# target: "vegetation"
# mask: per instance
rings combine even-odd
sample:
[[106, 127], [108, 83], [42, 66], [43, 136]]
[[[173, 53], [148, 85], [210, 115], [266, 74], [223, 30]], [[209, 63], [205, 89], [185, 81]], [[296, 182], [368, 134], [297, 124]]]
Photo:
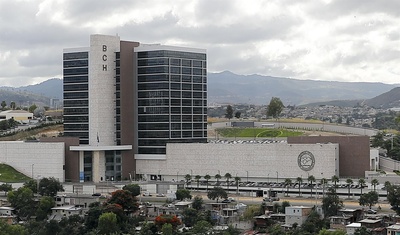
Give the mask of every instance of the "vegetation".
[[0, 164], [0, 182], [10, 183], [19, 182], [24, 182], [30, 179], [31, 178], [17, 171], [12, 167], [8, 165], [4, 164]]
[[266, 137], [281, 137], [298, 136], [303, 135], [303, 133], [298, 131], [294, 131], [283, 129], [261, 128], [219, 128], [215, 130], [222, 136], [225, 137], [261, 137], [259, 138]]
[[267, 108], [267, 115], [268, 117], [272, 117], [277, 119], [282, 111], [284, 107], [284, 106], [280, 98], [276, 97], [272, 97], [269, 104]]
[[378, 193], [374, 191], [371, 191], [365, 194], [362, 194], [359, 199], [359, 204], [362, 206], [368, 206], [371, 210], [371, 207], [375, 205], [378, 201], [379, 195], [378, 197]]

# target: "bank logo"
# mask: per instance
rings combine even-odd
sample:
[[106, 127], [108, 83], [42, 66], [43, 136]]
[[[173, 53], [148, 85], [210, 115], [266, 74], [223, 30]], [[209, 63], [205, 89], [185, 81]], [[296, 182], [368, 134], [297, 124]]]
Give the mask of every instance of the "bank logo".
[[312, 153], [308, 151], [302, 151], [298, 157], [298, 165], [300, 168], [301, 169], [305, 171], [309, 171], [313, 169], [315, 164], [315, 159]]

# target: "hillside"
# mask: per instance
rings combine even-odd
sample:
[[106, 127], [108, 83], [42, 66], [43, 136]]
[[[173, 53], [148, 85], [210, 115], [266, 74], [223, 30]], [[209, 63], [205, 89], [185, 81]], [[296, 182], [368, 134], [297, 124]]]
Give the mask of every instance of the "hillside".
[[208, 99], [209, 103], [240, 103], [265, 104], [269, 102], [272, 97], [279, 97], [285, 105], [297, 105], [306, 104], [314, 102], [323, 102], [335, 100], [363, 100], [372, 98], [390, 90], [396, 87], [397, 85], [378, 83], [354, 82], [318, 81], [312, 80], [299, 80], [295, 79], [256, 75], [239, 75], [226, 71], [219, 73], [210, 73], [208, 76]]
[[400, 87], [397, 87], [387, 92], [377, 96], [371, 99], [366, 100], [365, 103], [366, 104], [369, 106], [377, 108], [379, 107], [386, 108], [396, 107], [400, 107]]

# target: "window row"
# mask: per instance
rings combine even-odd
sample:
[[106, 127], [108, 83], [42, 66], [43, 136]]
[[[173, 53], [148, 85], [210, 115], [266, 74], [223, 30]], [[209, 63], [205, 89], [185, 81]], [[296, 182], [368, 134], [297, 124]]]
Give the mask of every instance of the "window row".
[[87, 52], [75, 52], [71, 53], [64, 53], [63, 56], [63, 60], [69, 60], [84, 59], [88, 59], [88, 57], [89, 53]]
[[88, 106], [88, 100], [86, 99], [87, 100], [81, 99], [77, 99], [79, 100], [64, 100], [63, 104], [64, 108], [71, 107], [77, 107]]
[[[159, 82], [157, 83], [139, 83], [138, 85], [138, 89], [139, 91], [148, 90], [170, 90], [168, 89], [177, 90], [186, 90], [203, 91], [207, 91], [207, 86], [205, 85], [199, 84], [183, 83], [177, 83]], [[119, 84], [117, 84], [117, 89], [119, 89]]]
[[87, 91], [88, 89], [88, 84], [86, 83], [84, 84], [64, 84], [63, 89], [65, 91]]
[[86, 59], [84, 60], [78, 60], [64, 61], [63, 63], [63, 67], [65, 68], [82, 67], [87, 67], [88, 65], [88, 60]]
[[184, 75], [180, 75], [174, 74], [170, 75], [166, 74], [153, 74], [151, 75], [138, 75], [138, 81], [139, 83], [144, 82], [158, 82], [162, 81], [169, 82], [167, 81], [178, 82], [197, 83], [206, 83], [207, 81], [207, 77], [205, 76], [200, 76]]
[[[153, 98], [151, 99], [139, 99], [138, 102], [138, 106], [181, 106], [207, 106], [207, 100], [189, 99], [171, 99]], [[117, 106], [119, 106], [119, 100], [117, 100]]]
[[195, 98], [202, 99], [202, 98], [206, 99], [207, 98], [207, 94], [206, 92], [202, 92], [182, 91], [173, 91], [169, 92], [169, 91], [162, 90], [160, 91], [139, 91], [138, 94], [138, 98], [170, 98], [168, 97], [175, 98]]
[[65, 92], [64, 95], [64, 99], [88, 99], [88, 92]]
[[89, 110], [88, 108], [64, 108], [64, 115], [85, 115], [85, 114], [87, 115]]
[[88, 68], [67, 68], [63, 69], [63, 74], [64, 76], [69, 75], [87, 75], [88, 73]]
[[64, 115], [64, 124], [67, 123], [88, 123], [89, 119], [88, 116], [68, 116]]
[[177, 51], [161, 50], [157, 50], [159, 51], [155, 51], [137, 52], [138, 58], [144, 58], [163, 57], [171, 57], [187, 59], [204, 60], [206, 60], [206, 54], [204, 53], [185, 52]]
[[142, 114], [138, 116], [138, 121], [142, 123], [147, 122], [195, 122], [200, 123], [207, 122], [207, 115], [170, 115], [172, 116], [166, 115], [156, 115], [148, 114], [150, 115]]
[[88, 81], [88, 77], [87, 75], [85, 76], [65, 76], [63, 77], [63, 81], [64, 85], [66, 83], [87, 83]]

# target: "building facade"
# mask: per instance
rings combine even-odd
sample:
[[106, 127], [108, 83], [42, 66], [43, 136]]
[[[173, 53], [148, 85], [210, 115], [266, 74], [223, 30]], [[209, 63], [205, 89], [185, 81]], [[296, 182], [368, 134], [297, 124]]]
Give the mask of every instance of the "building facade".
[[164, 158], [166, 153], [166, 143], [175, 142], [182, 143], [207, 142], [207, 81], [206, 54], [205, 50], [200, 49], [166, 46], [155, 44], [149, 45], [128, 41], [121, 41], [118, 36], [98, 35], [90, 35], [90, 47], [68, 49], [64, 49], [63, 60], [64, 90], [64, 136], [79, 138], [80, 146], [71, 146], [70, 150], [79, 152], [79, 181], [91, 181], [98, 182], [102, 181], [127, 179], [138, 174], [136, 171], [135, 158]]

